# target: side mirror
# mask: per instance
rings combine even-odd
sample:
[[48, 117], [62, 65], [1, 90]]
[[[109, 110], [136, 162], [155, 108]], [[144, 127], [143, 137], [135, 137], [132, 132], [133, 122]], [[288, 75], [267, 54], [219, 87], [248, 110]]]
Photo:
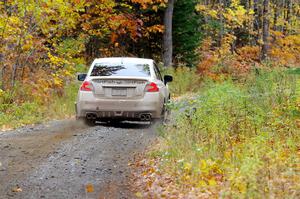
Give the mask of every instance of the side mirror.
[[173, 77], [169, 75], [165, 75], [164, 78], [164, 83], [167, 84], [168, 82], [172, 82], [173, 81]]
[[88, 74], [78, 74], [77, 80], [78, 79], [80, 81], [84, 81], [87, 75]]

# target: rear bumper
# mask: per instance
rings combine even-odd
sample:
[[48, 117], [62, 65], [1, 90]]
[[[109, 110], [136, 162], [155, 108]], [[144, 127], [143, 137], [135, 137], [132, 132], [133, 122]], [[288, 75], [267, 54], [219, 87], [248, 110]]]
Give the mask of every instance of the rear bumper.
[[139, 99], [101, 99], [97, 98], [91, 93], [79, 93], [78, 101], [75, 105], [77, 118], [86, 117], [86, 115], [91, 113], [95, 114], [99, 118], [118, 118], [138, 120], [141, 114], [146, 114], [144, 113], [151, 114], [151, 118], [160, 118], [161, 116], [163, 105], [163, 101], [159, 95], [159, 93], [146, 93], [145, 96]]

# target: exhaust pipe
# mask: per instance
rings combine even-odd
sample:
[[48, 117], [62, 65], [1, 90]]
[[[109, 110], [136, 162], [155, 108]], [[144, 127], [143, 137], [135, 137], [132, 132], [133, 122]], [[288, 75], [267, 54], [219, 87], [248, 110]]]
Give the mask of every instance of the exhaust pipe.
[[146, 114], [146, 121], [150, 121], [151, 119], [151, 114]]
[[141, 121], [150, 121], [151, 119], [151, 114], [141, 114], [140, 117]]
[[145, 114], [141, 114], [140, 119], [142, 120], [140, 121], [145, 121], [146, 119], [146, 118]]
[[87, 113], [86, 116], [87, 119], [90, 120], [95, 120], [97, 118], [96, 114], [92, 113]]

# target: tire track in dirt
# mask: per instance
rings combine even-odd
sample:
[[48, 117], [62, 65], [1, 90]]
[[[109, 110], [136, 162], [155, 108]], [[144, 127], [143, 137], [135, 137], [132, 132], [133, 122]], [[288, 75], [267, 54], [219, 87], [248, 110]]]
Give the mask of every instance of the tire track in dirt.
[[[155, 138], [154, 128], [143, 124], [129, 123], [121, 123], [117, 125], [101, 124], [94, 127], [87, 127], [73, 120], [65, 120], [63, 121], [57, 121], [35, 127], [27, 127], [4, 133], [0, 133], [0, 160], [2, 164], [0, 168], [0, 198], [112, 198], [132, 198], [133, 196], [130, 190], [130, 170], [127, 163], [133, 158], [135, 154], [143, 151]], [[93, 187], [93, 191], [85, 189], [89, 184]]]

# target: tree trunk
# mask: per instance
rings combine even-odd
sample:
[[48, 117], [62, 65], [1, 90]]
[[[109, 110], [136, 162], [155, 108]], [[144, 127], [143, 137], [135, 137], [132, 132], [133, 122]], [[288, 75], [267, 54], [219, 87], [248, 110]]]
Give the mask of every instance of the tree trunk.
[[168, 0], [168, 6], [165, 12], [164, 17], [164, 26], [165, 28], [163, 38], [163, 62], [165, 67], [169, 67], [172, 66], [173, 49], [172, 30], [172, 22], [174, 6], [175, 0]]
[[4, 76], [6, 72], [5, 68], [6, 70], [6, 68], [4, 64], [3, 65], [2, 69], [1, 67], [0, 78], [0, 89], [4, 91], [5, 91], [5, 87], [4, 82], [5, 84]]
[[260, 18], [259, 0], [254, 0], [253, 5], [254, 14], [253, 27], [253, 32], [257, 33], [255, 34], [255, 38], [253, 43], [255, 46], [259, 42], [260, 36], [261, 21]]
[[292, 4], [293, 4], [292, 0], [288, 0], [287, 3], [287, 11], [286, 20], [287, 22], [286, 27], [285, 29], [287, 34], [289, 33], [291, 25], [292, 25], [291, 19], [292, 13]]
[[263, 3], [263, 8], [264, 6], [263, 13], [263, 31], [262, 29], [263, 37], [263, 43], [261, 53], [261, 60], [265, 60], [267, 57], [268, 52], [269, 48], [269, 0], [264, 0]]
[[[222, 9], [219, 13], [219, 18], [220, 28], [218, 36], [218, 44], [220, 48], [222, 44], [223, 35], [224, 35], [223, 15], [223, 11]], [[224, 7], [223, 2], [224, 1], [220, 0], [218, 1], [220, 8], [223, 8]]]
[[278, 18], [280, 14], [279, 6], [280, 8], [278, 1], [276, 1], [274, 7], [275, 5], [274, 12], [273, 25], [274, 23], [273, 28], [273, 30], [276, 31], [278, 30], [278, 25], [277, 27], [278, 19]]

